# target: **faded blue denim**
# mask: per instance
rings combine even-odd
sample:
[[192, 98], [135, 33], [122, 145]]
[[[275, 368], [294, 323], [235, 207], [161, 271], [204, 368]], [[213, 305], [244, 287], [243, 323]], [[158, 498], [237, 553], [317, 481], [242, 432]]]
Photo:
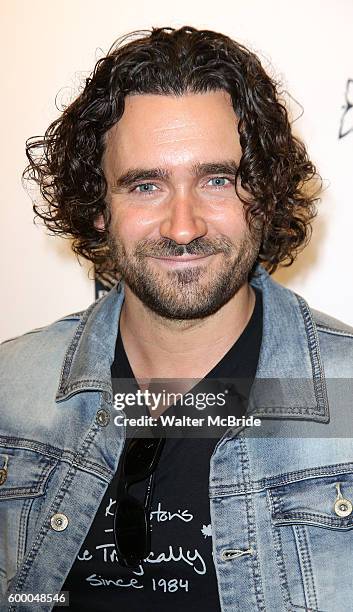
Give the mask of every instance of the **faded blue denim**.
[[[338, 485], [343, 498], [353, 504], [353, 441], [350, 430], [352, 426], [353, 329], [329, 317], [309, 309], [304, 300], [272, 280], [262, 267], [252, 281], [263, 293], [263, 337], [255, 383], [252, 391], [250, 412], [262, 418], [263, 426], [261, 437], [251, 429], [228, 430], [218, 442], [211, 459], [209, 488], [214, 557], [222, 612], [290, 612], [294, 611], [337, 612], [353, 610], [353, 511], [341, 517], [334, 511]], [[8, 604], [7, 593], [59, 592], [78, 553], [109, 482], [116, 470], [124, 442], [124, 429], [114, 426], [110, 372], [124, 291], [121, 283], [119, 293], [114, 289], [83, 312], [68, 316], [46, 327], [5, 342], [0, 351], [1, 380], [0, 419], [0, 469], [7, 465], [7, 479], [0, 486], [0, 576], [1, 610], [51, 610], [51, 604]], [[67, 528], [60, 530], [53, 528], [56, 513], [68, 518]], [[275, 381], [276, 385], [263, 386], [265, 381]]]

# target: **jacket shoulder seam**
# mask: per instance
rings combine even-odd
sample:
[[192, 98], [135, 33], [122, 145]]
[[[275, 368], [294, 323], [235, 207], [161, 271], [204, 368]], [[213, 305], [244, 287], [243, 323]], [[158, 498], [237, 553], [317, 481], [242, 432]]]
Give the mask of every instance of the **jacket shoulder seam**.
[[59, 322], [64, 320], [68, 320], [72, 319], [77, 320], [81, 319], [85, 311], [86, 310], [83, 310], [64, 316], [54, 322]]
[[70, 314], [58, 319], [52, 323], [33, 329], [13, 337], [3, 340], [0, 344], [1, 346], [5, 344], [16, 340], [30, 335], [48, 331], [52, 326], [63, 321], [80, 321], [85, 310], [79, 312]]
[[317, 329], [321, 332], [330, 334], [335, 335], [347, 337], [353, 339], [353, 332], [351, 332], [344, 330], [324, 325], [324, 324], [320, 323], [316, 323]]

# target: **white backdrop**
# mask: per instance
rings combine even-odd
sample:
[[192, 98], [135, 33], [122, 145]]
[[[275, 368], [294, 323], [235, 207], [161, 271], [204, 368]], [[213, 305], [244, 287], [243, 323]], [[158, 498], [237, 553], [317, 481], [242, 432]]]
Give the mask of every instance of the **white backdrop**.
[[[267, 67], [283, 81], [284, 87], [304, 108], [304, 115], [295, 122], [296, 133], [306, 141], [311, 156], [325, 180], [326, 188], [311, 243], [291, 268], [278, 271], [275, 278], [302, 294], [312, 306], [353, 324], [353, 288], [351, 268], [353, 215], [352, 194], [353, 109], [346, 99], [347, 81], [353, 78], [353, 2], [349, 0], [319, 0], [288, 2], [253, 0], [205, 0], [197, 4], [184, 0], [167, 4], [164, 0], [136, 0], [130, 3], [122, 0], [37, 0], [2, 0], [0, 11], [0, 56], [2, 95], [0, 99], [1, 139], [1, 170], [0, 196], [2, 226], [1, 261], [2, 310], [0, 340], [5, 339], [51, 322], [63, 315], [86, 307], [94, 300], [94, 282], [87, 277], [88, 265], [79, 266], [66, 240], [47, 236], [43, 228], [34, 226], [30, 199], [21, 186], [20, 176], [25, 165], [24, 142], [29, 136], [42, 134], [58, 113], [55, 107], [56, 94], [60, 102], [74, 97], [81, 79], [117, 37], [131, 30], [161, 26], [191, 25], [221, 31], [244, 43], [258, 53]], [[292, 102], [293, 116], [300, 115], [300, 107]], [[338, 138], [343, 117], [342, 131], [347, 135]]]

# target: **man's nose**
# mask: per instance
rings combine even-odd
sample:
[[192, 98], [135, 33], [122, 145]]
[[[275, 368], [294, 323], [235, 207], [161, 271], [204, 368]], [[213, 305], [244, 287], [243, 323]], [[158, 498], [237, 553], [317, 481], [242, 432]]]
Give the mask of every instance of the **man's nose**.
[[161, 236], [170, 239], [179, 244], [187, 244], [197, 238], [204, 236], [207, 232], [207, 225], [201, 211], [201, 208], [195, 195], [189, 192], [181, 194], [175, 194], [172, 201], [170, 202], [165, 216], [160, 225], [160, 232]]

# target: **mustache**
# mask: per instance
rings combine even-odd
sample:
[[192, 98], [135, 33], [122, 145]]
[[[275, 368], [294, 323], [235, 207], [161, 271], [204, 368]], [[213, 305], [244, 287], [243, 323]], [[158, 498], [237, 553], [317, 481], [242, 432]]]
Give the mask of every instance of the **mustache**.
[[147, 239], [139, 242], [135, 249], [135, 256], [138, 258], [149, 257], [163, 257], [189, 255], [211, 255], [222, 252], [226, 254], [230, 254], [234, 245], [229, 238], [223, 236], [212, 238], [197, 238], [187, 244], [179, 244], [170, 239], [161, 239], [155, 240]]

